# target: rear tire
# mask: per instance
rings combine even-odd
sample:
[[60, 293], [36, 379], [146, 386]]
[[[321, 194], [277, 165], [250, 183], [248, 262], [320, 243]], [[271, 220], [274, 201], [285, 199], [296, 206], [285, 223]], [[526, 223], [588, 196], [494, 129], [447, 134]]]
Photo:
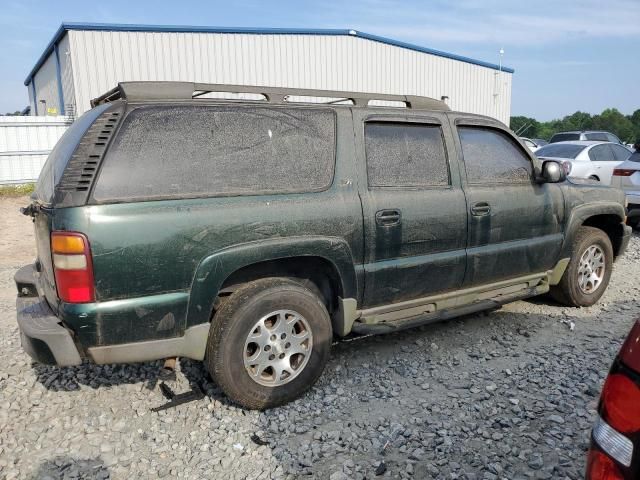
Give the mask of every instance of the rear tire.
[[590, 306], [596, 303], [604, 293], [609, 283], [612, 271], [614, 257], [611, 242], [606, 233], [598, 228], [583, 226], [578, 229], [573, 241], [570, 261], [559, 284], [551, 288], [550, 292], [554, 299], [566, 305], [577, 307]]
[[266, 278], [247, 283], [235, 291], [214, 315], [208, 340], [205, 358], [205, 365], [211, 376], [231, 400], [248, 409], [263, 409], [282, 405], [299, 397], [315, 383], [320, 376], [329, 358], [332, 336], [331, 320], [324, 304], [314, 292], [297, 282], [282, 278]]

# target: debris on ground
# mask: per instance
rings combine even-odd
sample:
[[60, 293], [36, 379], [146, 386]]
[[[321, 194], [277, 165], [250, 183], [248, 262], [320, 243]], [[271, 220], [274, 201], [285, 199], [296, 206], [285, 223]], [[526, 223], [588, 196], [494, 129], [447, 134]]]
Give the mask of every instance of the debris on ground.
[[[611, 283], [601, 302], [589, 308], [569, 309], [540, 298], [513, 303], [485, 317], [475, 315], [395, 333], [336, 343], [332, 348], [330, 360], [318, 383], [299, 399], [287, 405], [260, 412], [241, 409], [229, 402], [199, 362], [181, 358], [177, 364], [177, 378], [164, 393], [150, 393], [145, 384], [157, 380], [162, 361], [124, 365], [83, 365], [65, 368], [33, 364], [21, 347], [16, 322], [14, 272], [34, 259], [32, 223], [17, 210], [28, 202], [23, 198], [0, 200], [0, 362], [0, 478], [10, 480], [29, 478], [143, 478], [295, 480], [299, 478], [386, 479], [584, 479], [586, 449], [602, 383], [635, 318], [640, 316], [640, 235], [633, 233], [627, 253], [616, 261]], [[155, 414], [149, 412], [171, 393], [192, 391], [196, 384], [205, 399]], [[567, 311], [577, 326], [570, 335], [567, 329]], [[398, 424], [404, 428], [386, 445]], [[379, 468], [388, 470], [378, 476], [373, 473]]]

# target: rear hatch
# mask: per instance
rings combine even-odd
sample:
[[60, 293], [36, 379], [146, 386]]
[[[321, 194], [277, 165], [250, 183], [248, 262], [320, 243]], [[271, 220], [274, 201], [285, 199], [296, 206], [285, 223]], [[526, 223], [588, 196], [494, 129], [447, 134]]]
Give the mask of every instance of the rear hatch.
[[29, 205], [22, 212], [33, 217], [36, 238], [37, 254], [36, 269], [39, 273], [38, 287], [54, 310], [59, 301], [56, 288], [51, 251], [51, 232], [60, 226], [56, 227], [56, 217], [62, 209], [82, 206], [86, 203], [93, 179], [97, 171], [109, 140], [116, 128], [123, 109], [122, 101], [109, 104], [104, 104], [89, 111], [76, 120], [66, 131], [49, 155], [41, 172]]

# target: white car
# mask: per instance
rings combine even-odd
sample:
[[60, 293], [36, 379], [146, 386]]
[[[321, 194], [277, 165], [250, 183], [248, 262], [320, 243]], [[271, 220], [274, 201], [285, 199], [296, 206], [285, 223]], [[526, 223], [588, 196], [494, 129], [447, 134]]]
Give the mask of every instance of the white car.
[[542, 147], [535, 152], [537, 157], [544, 160], [556, 160], [562, 164], [568, 176], [578, 178], [595, 180], [605, 185], [610, 185], [614, 168], [631, 156], [631, 151], [619, 144], [609, 142], [587, 141], [569, 141], [553, 143]]
[[618, 165], [614, 170], [611, 185], [622, 189], [625, 193], [628, 204], [628, 224], [637, 229], [640, 225], [640, 150], [630, 156], [628, 160]]

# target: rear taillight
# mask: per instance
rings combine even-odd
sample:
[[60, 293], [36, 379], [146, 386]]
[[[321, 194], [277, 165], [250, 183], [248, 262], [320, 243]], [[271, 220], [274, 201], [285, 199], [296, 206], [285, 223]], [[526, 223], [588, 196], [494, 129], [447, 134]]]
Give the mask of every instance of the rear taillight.
[[632, 379], [621, 373], [609, 375], [604, 385], [601, 397], [602, 415], [606, 422], [619, 432], [628, 434], [640, 431], [640, 387], [637, 386]]
[[587, 461], [586, 480], [623, 480], [624, 478], [614, 461], [601, 451], [592, 448], [589, 452]]
[[640, 374], [640, 320], [638, 320], [632, 329], [621, 349], [619, 356], [621, 360], [625, 365]]
[[571, 173], [572, 167], [572, 163], [568, 161], [562, 161], [562, 166], [564, 171], [567, 176]]
[[613, 176], [617, 176], [626, 177], [633, 175], [637, 170], [631, 169], [614, 169], [613, 172]]
[[57, 231], [51, 233], [51, 247], [58, 297], [63, 301], [69, 303], [88, 303], [95, 301], [94, 280], [90, 250], [87, 238], [82, 233]]

